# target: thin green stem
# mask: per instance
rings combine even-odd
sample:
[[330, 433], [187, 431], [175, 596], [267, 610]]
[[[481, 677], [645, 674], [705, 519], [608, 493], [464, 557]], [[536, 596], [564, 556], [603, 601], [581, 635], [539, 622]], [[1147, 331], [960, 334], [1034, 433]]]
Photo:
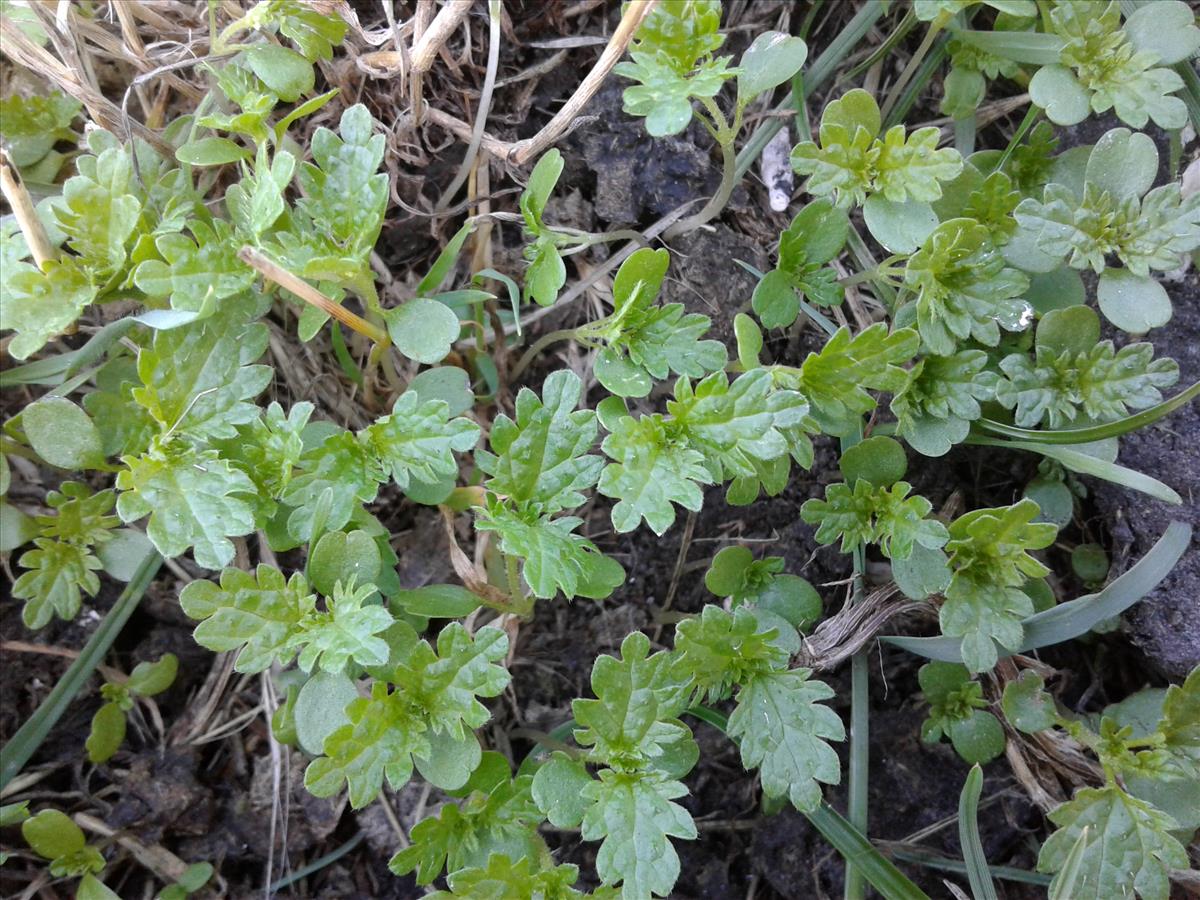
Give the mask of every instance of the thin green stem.
[[[848, 817], [852, 826], [866, 838], [869, 834], [869, 738], [870, 716], [869, 689], [869, 652], [865, 648], [851, 657], [851, 698], [848, 793]], [[864, 594], [863, 577], [866, 569], [864, 549], [859, 546], [852, 555], [853, 571], [851, 595], [847, 605], [854, 605], [860, 603]], [[864, 900], [866, 891], [866, 880], [858, 868], [847, 867], [843, 896], [848, 900]], [[861, 420], [855, 431], [840, 440], [840, 449], [843, 454], [862, 440], [863, 430]]]
[[906, 86], [916, 73], [925, 57], [933, 45], [936, 38], [951, 18], [951, 14], [943, 11], [931, 22], [918, 48], [905, 67], [897, 81], [889, 92], [881, 109], [882, 118], [886, 119], [901, 97]]
[[1002, 171], [1016, 148], [1041, 114], [1040, 108], [1031, 104], [1024, 118], [1003, 153], [995, 168], [996, 171]]
[[551, 344], [560, 341], [575, 339], [577, 335], [577, 329], [561, 329], [543, 335], [534, 342], [524, 353], [509, 373], [509, 380], [514, 383], [517, 378], [524, 372], [541, 351]]
[[741, 112], [736, 112], [732, 127], [728, 124], [716, 103], [710, 98], [702, 98], [702, 103], [713, 118], [716, 128], [715, 136], [721, 149], [723, 162], [722, 179], [717, 191], [699, 212], [675, 224], [665, 232], [664, 238], [668, 240], [686, 233], [708, 222], [720, 214], [729, 201], [738, 178], [736, 167], [737, 160], [734, 143], [736, 133], [740, 126]]
[[977, 133], [977, 117], [973, 111], [971, 115], [956, 119], [953, 121], [954, 130], [955, 148], [964, 158], [974, 153]]

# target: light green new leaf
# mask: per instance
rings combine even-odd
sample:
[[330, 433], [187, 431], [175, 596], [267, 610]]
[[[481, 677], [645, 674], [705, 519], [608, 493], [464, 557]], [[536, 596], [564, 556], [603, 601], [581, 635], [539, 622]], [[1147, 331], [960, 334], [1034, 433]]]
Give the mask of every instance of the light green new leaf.
[[305, 785], [317, 796], [331, 796], [348, 782], [351, 805], [358, 810], [377, 797], [385, 777], [395, 790], [403, 786], [413, 774], [413, 755], [428, 759], [432, 752], [429, 731], [464, 740], [470, 730], [482, 726], [490, 715], [476, 697], [496, 697], [510, 680], [506, 670], [494, 664], [507, 655], [507, 636], [494, 628], [482, 628], [473, 639], [459, 623], [451, 623], [439, 633], [436, 652], [407, 628], [392, 686], [380, 679], [373, 684], [371, 697], [354, 700], [346, 710], [351, 723], [340, 727], [325, 739], [325, 755], [313, 761], [306, 772]]
[[822, 797], [820, 783], [837, 784], [840, 780], [840, 761], [828, 741], [845, 739], [845, 731], [841, 720], [832, 710], [818, 702], [832, 697], [835, 692], [822, 682], [810, 680], [807, 668], [755, 674], [739, 691], [736, 706], [728, 721], [728, 734], [739, 741], [743, 765], [747, 768], [759, 768], [764, 793], [769, 797], [788, 797], [800, 811], [811, 811], [820, 804]]
[[488, 489], [516, 504], [519, 509], [548, 514], [582, 505], [586, 498], [583, 492], [595, 484], [604, 462], [600, 457], [588, 453], [598, 432], [594, 410], [576, 408], [582, 396], [583, 386], [580, 378], [568, 369], [551, 373], [544, 381], [541, 400], [532, 390], [521, 388], [515, 403], [516, 421], [502, 414], [493, 421], [490, 436], [491, 452], [478, 451], [474, 457], [480, 468], [492, 477], [485, 483]]
[[962, 638], [962, 659], [973, 673], [991, 670], [998, 657], [997, 644], [1010, 651], [1018, 650], [1023, 638], [1022, 620], [1034, 613], [1033, 602], [1021, 588], [1027, 579], [1044, 577], [1050, 571], [1027, 552], [1048, 547], [1057, 535], [1056, 525], [1033, 521], [1041, 514], [1038, 506], [1033, 500], [1025, 499], [1009, 507], [975, 510], [961, 516], [950, 525], [950, 540], [945, 546], [953, 572], [939, 616], [943, 634]]
[[202, 620], [193, 633], [197, 643], [215, 652], [239, 651], [235, 664], [235, 671], [250, 673], [263, 671], [275, 661], [285, 666], [295, 656], [295, 649], [289, 645], [290, 639], [299, 628], [301, 621], [315, 609], [315, 600], [302, 573], [294, 572], [289, 581], [274, 567], [260, 563], [254, 574], [230, 567], [222, 571], [219, 584], [201, 580], [191, 582], [182, 590], [179, 600], [184, 611], [190, 618]]
[[524, 300], [532, 300], [542, 306], [550, 306], [556, 301], [558, 294], [566, 280], [566, 266], [559, 253], [555, 239], [548, 234], [540, 237], [525, 248], [524, 254], [529, 263], [524, 280]]
[[675, 641], [676, 666], [693, 684], [697, 693], [706, 697], [709, 702], [727, 699], [734, 685], [745, 683], [758, 675], [785, 668], [787, 664], [787, 653], [775, 642], [776, 630], [763, 627], [749, 607], [742, 605], [737, 607], [732, 614], [714, 605], [705, 605], [701, 617], [685, 619], [677, 625]]
[[289, 517], [288, 532], [298, 540], [311, 539], [314, 512], [323, 495], [328, 491], [332, 500], [324, 525], [327, 530], [341, 530], [361, 505], [373, 501], [378, 493], [380, 483], [388, 477], [387, 472], [362, 440], [347, 431], [339, 431], [329, 436], [320, 444], [304, 454], [300, 462], [299, 473], [293, 477], [282, 497], [282, 502], [295, 508]]
[[914, 449], [927, 456], [942, 456], [954, 445], [962, 442], [967, 436], [971, 423], [982, 416], [980, 402], [994, 398], [996, 375], [984, 371], [987, 364], [987, 354], [980, 350], [963, 350], [951, 356], [931, 356], [921, 359], [912, 367], [909, 382], [892, 398], [891, 409], [897, 418], [897, 433]]
[[96, 572], [102, 569], [102, 563], [87, 546], [39, 537], [34, 542], [37, 549], [26, 551], [17, 562], [26, 570], [12, 585], [12, 597], [26, 600], [22, 613], [22, 620], [27, 628], [35, 630], [44, 627], [55, 616], [68, 621], [72, 621], [81, 609], [82, 593], [93, 597], [101, 586]]
[[1123, 418], [1131, 408], [1142, 409], [1162, 402], [1160, 389], [1170, 387], [1178, 380], [1179, 366], [1173, 359], [1153, 359], [1153, 346], [1148, 343], [1129, 344], [1116, 351], [1112, 341], [1103, 341], [1082, 352], [1037, 346], [1035, 360], [1024, 354], [1012, 354], [1002, 359], [1000, 366], [1007, 377], [996, 384], [995, 399], [1008, 408], [1015, 410], [1014, 424], [1024, 428], [1034, 428], [1047, 421], [1051, 429], [1072, 428], [1082, 415], [1083, 421], [1102, 422]]
[[165, 433], [203, 438], [234, 438], [237, 434], [235, 426], [255, 421], [260, 411], [253, 401], [272, 379], [272, 367], [254, 364], [266, 350], [268, 339], [267, 325], [256, 321], [265, 309], [261, 298], [245, 295], [223, 301], [220, 314], [178, 328], [157, 331], [150, 346], [142, 348], [138, 355], [138, 374], [143, 385], [133, 390], [134, 399], [152, 415]]
[[[649, 640], [640, 632], [633, 632], [622, 641], [620, 659], [606, 655], [599, 656], [592, 667], [591, 684], [596, 699], [579, 699], [572, 702], [573, 717], [580, 727], [575, 732], [575, 739], [581, 746], [590, 748], [589, 758], [625, 773], [654, 767], [656, 761], [666, 762], [669, 753], [681, 743], [691, 744], [690, 730], [675, 718], [687, 699], [685, 688], [671, 668], [672, 659], [665, 651], [650, 655]], [[686, 773], [669, 772], [674, 778]]]
[[74, 257], [48, 263], [44, 273], [24, 263], [6, 268], [0, 299], [0, 327], [17, 331], [7, 350], [16, 359], [23, 361], [73, 324], [89, 304], [96, 298], [98, 291], [89, 274]]
[[837, 434], [845, 433], [864, 414], [875, 408], [876, 402], [868, 390], [898, 392], [908, 383], [909, 373], [901, 366], [917, 354], [920, 342], [916, 331], [905, 328], [889, 333], [886, 323], [876, 323], [852, 337], [849, 328], [843, 327], [830, 338], [819, 352], [810, 353], [799, 370], [776, 370], [776, 380], [800, 392], [812, 404], [812, 413], [825, 432]]
[[723, 367], [726, 360], [726, 348], [718, 341], [700, 339], [712, 324], [707, 316], [686, 313], [683, 304], [654, 305], [669, 264], [669, 252], [643, 248], [635, 251], [622, 265], [613, 281], [614, 309], [612, 315], [579, 329], [579, 337], [586, 342], [594, 341], [604, 345], [595, 365], [596, 378], [612, 392], [621, 396], [646, 396], [655, 380], [666, 379], [671, 373], [698, 378]]
[[602, 840], [596, 863], [597, 872], [604, 885], [620, 884], [624, 900], [641, 900], [654, 896], [667, 896], [673, 888], [680, 869], [679, 858], [669, 838], [696, 839], [697, 833], [690, 812], [672, 801], [689, 793], [683, 784], [654, 773], [622, 773], [604, 768], [598, 778], [583, 788], [583, 796], [592, 803], [583, 818], [581, 836], [586, 840]]
[[386, 173], [377, 172], [385, 151], [386, 137], [382, 134], [373, 134], [373, 119], [365, 106], [357, 104], [343, 111], [340, 123], [340, 137], [322, 126], [314, 133], [311, 144], [315, 164], [307, 163], [299, 171], [299, 181], [304, 194], [299, 203], [300, 208], [352, 255], [365, 255], [374, 245], [380, 231], [387, 202], [388, 180]]
[[127, 467], [117, 477], [118, 498], [117, 511], [123, 522], [130, 523], [150, 515], [146, 533], [160, 553], [169, 558], [180, 555], [192, 547], [196, 563], [205, 568], [220, 569], [232, 559], [235, 547], [228, 537], [248, 534], [255, 528], [255, 521], [251, 504], [239, 495], [254, 495], [256, 486], [245, 474], [220, 458], [215, 450], [204, 450], [183, 446], [178, 442], [164, 444], [156, 441], [145, 454], [122, 459]]
[[879, 194], [893, 202], [938, 200], [942, 195], [941, 182], [953, 180], [961, 171], [963, 164], [960, 154], [952, 148], [937, 149], [939, 131], [933, 127], [919, 129], [906, 137], [904, 125], [893, 125], [880, 140], [881, 116], [876, 100], [866, 91], [856, 88], [826, 106], [819, 130], [819, 144], [812, 141], [801, 142], [791, 152], [791, 165], [797, 173], [809, 176], [805, 189], [818, 196], [832, 195], [838, 206], [862, 205], [870, 194]]
[[374, 583], [352, 586], [338, 582], [326, 602], [324, 611], [310, 610], [299, 623], [297, 632], [288, 640], [288, 650], [298, 650], [298, 664], [301, 671], [310, 672], [316, 667], [328, 673], [338, 674], [344, 671], [348, 662], [353, 661], [362, 666], [378, 666], [388, 662], [389, 644], [379, 635], [393, 624], [394, 620], [385, 606], [364, 603], [377, 593]]
[[1163, 717], [1157, 729], [1164, 736], [1164, 747], [1191, 778], [1200, 778], [1200, 666], [1193, 669], [1183, 684], [1168, 687], [1163, 704]]
[[611, 511], [613, 526], [619, 532], [633, 531], [644, 518], [649, 527], [660, 535], [675, 521], [674, 503], [693, 511], [699, 511], [703, 501], [701, 486], [713, 482], [703, 455], [670, 433], [667, 420], [659, 414], [637, 418], [622, 416], [613, 425], [613, 432], [603, 440], [602, 451], [614, 461], [603, 468], [598, 483], [599, 492], [618, 501]]
[[928, 549], [937, 549], [946, 544], [948, 536], [945, 526], [935, 519], [929, 518], [932, 506], [927, 499], [919, 495], [908, 497], [912, 486], [902, 480], [888, 487], [874, 485], [862, 478], [852, 484], [836, 483], [826, 487], [825, 500], [809, 499], [801, 506], [801, 517], [807, 523], [817, 525], [816, 540], [822, 544], [829, 544], [841, 537], [841, 553], [849, 553], [868, 544], [878, 544], [882, 553], [891, 559], [906, 559], [917, 544]]
[[919, 251], [909, 259], [905, 270], [904, 281], [917, 292], [916, 308], [918, 328], [923, 343], [934, 355], [949, 356], [956, 352], [958, 341], [971, 338], [990, 347], [999, 344], [1001, 327], [1008, 331], [1019, 331], [1032, 321], [1032, 307], [1020, 297], [1028, 287], [1028, 279], [1016, 269], [1005, 266], [1003, 257], [992, 243], [988, 229], [974, 220], [960, 218], [944, 222], [930, 234]]
[[415, 391], [408, 391], [397, 399], [390, 414], [381, 418], [363, 431], [362, 440], [378, 460], [383, 470], [382, 480], [391, 477], [402, 489], [407, 488], [412, 480], [428, 484], [457, 476], [459, 469], [452, 453], [472, 450], [479, 438], [479, 428], [473, 421], [462, 417], [450, 419], [448, 404], [442, 400], [422, 400]]
[[164, 234], [156, 239], [155, 246], [165, 260], [149, 259], [141, 263], [134, 272], [135, 285], [152, 297], [169, 297], [172, 309], [198, 312], [209, 298], [219, 302], [249, 289], [254, 282], [255, 272], [237, 257], [239, 245], [228, 222], [213, 220], [211, 224], [193, 218], [188, 227], [192, 234], [191, 239], [180, 233]]
[[601, 892], [591, 892], [588, 896], [571, 887], [578, 878], [578, 867], [569, 863], [531, 871], [531, 857], [523, 856], [514, 863], [507, 854], [493, 852], [487, 859], [486, 866], [476, 866], [460, 869], [449, 874], [447, 880], [450, 891], [438, 891], [428, 895], [431, 900], [452, 900], [456, 898], [469, 898], [475, 900], [482, 898], [503, 898], [507, 900], [573, 900], [587, 896], [600, 897]]
[[1071, 799], [1048, 814], [1058, 828], [1043, 845], [1038, 860], [1038, 871], [1060, 873], [1077, 841], [1084, 841], [1083, 862], [1071, 896], [1080, 900], [1100, 900], [1137, 895], [1147, 900], [1167, 900], [1170, 894], [1169, 872], [1173, 869], [1187, 869], [1189, 865], [1186, 849], [1170, 832], [1177, 826], [1174, 820], [1151, 805], [1129, 795], [1113, 783], [1101, 788], [1082, 788]]
[[501, 502], [495, 502], [479, 513], [476, 528], [481, 531], [490, 531], [499, 534], [501, 551], [524, 561], [522, 575], [536, 597], [550, 599], [560, 590], [568, 600], [578, 596], [600, 599], [608, 596], [624, 581], [625, 573], [619, 563], [603, 555], [591, 541], [573, 532], [583, 521], [576, 517], [565, 516], [554, 519], [545, 516], [532, 518], [512, 510]]
[[52, 206], [58, 225], [67, 236], [67, 243], [81, 258], [82, 265], [91, 272], [97, 282], [102, 283], [118, 273], [125, 266], [128, 244], [137, 228], [143, 202], [129, 190], [134, 189], [132, 167], [129, 150], [115, 143], [95, 156], [83, 156], [76, 161], [79, 174], [64, 182], [61, 201]]

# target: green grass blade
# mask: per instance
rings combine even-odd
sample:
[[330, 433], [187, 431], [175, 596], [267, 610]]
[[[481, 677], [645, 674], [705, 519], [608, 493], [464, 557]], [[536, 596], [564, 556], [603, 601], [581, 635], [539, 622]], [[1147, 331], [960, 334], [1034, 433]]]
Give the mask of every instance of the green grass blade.
[[887, 900], [928, 900], [928, 896], [901, 872], [885, 857], [847, 820], [825, 802], [818, 809], [805, 815], [828, 842]]
[[[1152, 548], [1127, 572], [1117, 578], [1096, 594], [1086, 595], [1030, 617], [1024, 621], [1024, 641], [1017, 653], [1067, 641], [1085, 634], [1096, 625], [1123, 612], [1145, 596], [1162, 582], [1188, 548], [1192, 533], [1192, 526], [1173, 520]], [[961, 662], [960, 639], [952, 637], [881, 636], [881, 640], [927, 658], [947, 662]]]
[[972, 768], [964, 784], [959, 800], [959, 834], [966, 865], [966, 872], [974, 900], [998, 900], [995, 888], [981, 840], [978, 823], [978, 806], [983, 784], [983, 774], [980, 766], [977, 762]]
[[[915, 864], [924, 867], [951, 872], [966, 876], [968, 867], [962, 861], [941, 856], [935, 853], [887, 844], [886, 850], [894, 859]], [[1050, 876], [1014, 867], [996, 865], [989, 868], [992, 876], [997, 879], [1047, 887], [1052, 880]]]
[[1123, 435], [1153, 423], [1200, 396], [1200, 382], [1196, 382], [1176, 396], [1139, 412], [1113, 422], [1079, 429], [1050, 430], [1037, 430], [1020, 428], [984, 418], [975, 424], [979, 430], [1025, 442], [1051, 444], [1070, 444], [1087, 443]]
[[33, 714], [0, 751], [0, 791], [21, 771], [108, 651], [156, 575], [163, 560], [157, 552], [151, 552], [145, 558], [124, 590], [76, 659]]
[[1064, 865], [1048, 893], [1048, 900], [1071, 900], [1075, 895], [1075, 886], [1083, 867], [1084, 854], [1086, 850], [1090, 828], [1084, 827], [1067, 857]]
[[993, 446], [1034, 452], [1055, 460], [1073, 472], [1094, 476], [1128, 488], [1134, 489], [1167, 503], [1179, 506], [1182, 502], [1180, 495], [1166, 484], [1141, 472], [1090, 455], [1068, 447], [1049, 444], [1039, 444], [1021, 441], [1003, 441], [979, 437], [968, 437], [967, 444]]

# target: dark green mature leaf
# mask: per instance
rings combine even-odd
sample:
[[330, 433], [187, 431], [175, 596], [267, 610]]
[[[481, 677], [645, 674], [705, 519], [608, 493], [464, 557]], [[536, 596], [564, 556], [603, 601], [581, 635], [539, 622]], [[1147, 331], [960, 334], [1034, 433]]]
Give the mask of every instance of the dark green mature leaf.
[[743, 766], [759, 768], [764, 793], [769, 797], [787, 797], [801, 812], [815, 809], [821, 802], [820, 783], [837, 784], [840, 780], [840, 763], [828, 740], [844, 740], [845, 731], [841, 720], [832, 710], [818, 702], [833, 696], [833, 690], [821, 682], [808, 679], [811, 672], [805, 668], [756, 673], [742, 687], [737, 696], [737, 705], [729, 719], [728, 734], [739, 741]]
[[272, 368], [254, 364], [266, 350], [269, 335], [266, 325], [256, 321], [266, 309], [262, 297], [243, 295], [223, 301], [220, 314], [178, 328], [157, 331], [151, 344], [138, 353], [138, 373], [143, 386], [134, 389], [133, 398], [148, 411], [166, 434], [206, 438], [233, 438], [238, 434], [235, 426], [250, 423], [259, 417], [258, 407], [252, 402], [271, 380]]
[[626, 773], [603, 768], [597, 781], [592, 781], [583, 790], [583, 797], [592, 802], [583, 819], [581, 835], [585, 840], [602, 840], [595, 865], [603, 885], [622, 885], [622, 897], [628, 899], [667, 896], [673, 888], [680, 869], [678, 856], [668, 838], [696, 839], [697, 833], [690, 812], [672, 801], [689, 793], [683, 784], [654, 772]]
[[699, 340], [711, 324], [707, 316], [686, 312], [682, 304], [653, 305], [669, 265], [669, 252], [644, 248], [636, 251], [622, 264], [613, 282], [614, 311], [610, 316], [578, 329], [581, 340], [601, 342], [605, 346], [597, 357], [595, 366], [596, 378], [608, 389], [619, 396], [647, 396], [654, 380], [666, 379], [671, 373], [698, 378], [723, 367], [726, 360], [726, 348], [717, 340]]
[[584, 391], [581, 380], [571, 370], [560, 370], [550, 374], [544, 381], [541, 400], [532, 390], [523, 387], [516, 398], [516, 421], [502, 414], [493, 421], [490, 436], [491, 452], [479, 451], [474, 456], [480, 468], [491, 476], [486, 483], [487, 488], [516, 505], [519, 509], [541, 514], [549, 514], [582, 505], [586, 499], [583, 492], [595, 484], [603, 465], [602, 458], [588, 453], [597, 435], [596, 414], [590, 409], [576, 409]]
[[413, 774], [413, 757], [430, 758], [433, 738], [439, 734], [457, 742], [476, 740], [469, 731], [482, 726], [490, 715], [477, 698], [497, 696], [509, 681], [508, 671], [494, 664], [505, 657], [509, 645], [505, 634], [497, 629], [483, 628], [472, 638], [458, 622], [449, 624], [439, 633], [436, 651], [400, 622], [395, 625], [405, 633], [400, 647], [393, 646], [393, 659], [398, 662], [389, 683], [383, 680], [375, 681], [370, 698], [358, 698], [346, 709], [351, 723], [340, 727], [325, 739], [325, 754], [312, 762], [305, 774], [306, 787], [317, 796], [333, 796], [348, 782], [351, 805], [360, 809], [377, 797], [385, 776], [394, 790], [403, 786]]
[[930, 234], [919, 251], [908, 260], [904, 279], [918, 294], [916, 306], [918, 328], [924, 345], [934, 354], [948, 356], [956, 353], [957, 341], [971, 338], [988, 346], [995, 346], [1000, 340], [1001, 326], [1008, 331], [1019, 331], [1032, 321], [1032, 308], [1020, 296], [1028, 288], [1028, 279], [1015, 269], [1006, 267], [1002, 256], [992, 243], [987, 227], [969, 219], [961, 218], [944, 222]]
[[846, 212], [824, 198], [811, 202], [795, 216], [789, 226], [780, 236], [778, 261], [775, 269], [760, 280], [752, 297], [752, 306], [766, 328], [789, 327], [798, 316], [800, 300], [806, 298], [820, 306], [838, 305], [845, 295], [836, 271], [824, 266], [841, 252], [849, 233], [849, 220]]
[[1112, 897], [1137, 895], [1149, 900], [1167, 900], [1170, 893], [1169, 870], [1189, 868], [1186, 849], [1169, 832], [1177, 826], [1174, 820], [1148, 803], [1134, 798], [1113, 783], [1101, 788], [1084, 788], [1076, 792], [1075, 797], [1050, 813], [1049, 818], [1058, 828], [1043, 845], [1038, 861], [1038, 871], [1060, 873], [1076, 841], [1084, 842], [1082, 874], [1076, 881], [1072, 897], [1106, 900]]
[[116, 484], [120, 493], [116, 509], [123, 522], [129, 523], [150, 515], [146, 533], [160, 553], [167, 557], [177, 556], [192, 548], [197, 563], [205, 568], [220, 569], [232, 559], [235, 547], [228, 537], [249, 534], [256, 527], [252, 507], [242, 496], [255, 494], [255, 485], [243, 472], [221, 459], [215, 450], [203, 450], [186, 446], [179, 441], [167, 443], [156, 440], [144, 455], [122, 459], [127, 468], [119, 473]]

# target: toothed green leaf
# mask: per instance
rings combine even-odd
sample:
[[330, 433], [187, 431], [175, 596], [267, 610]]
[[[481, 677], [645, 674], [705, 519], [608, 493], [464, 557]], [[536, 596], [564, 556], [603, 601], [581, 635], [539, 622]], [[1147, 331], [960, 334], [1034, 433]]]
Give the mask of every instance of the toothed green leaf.
[[389, 659], [389, 644], [379, 635], [393, 624], [393, 618], [384, 606], [364, 602], [377, 593], [375, 584], [347, 585], [337, 582], [322, 611], [310, 608], [287, 643], [288, 650], [298, 650], [298, 667], [308, 673], [316, 667], [335, 675], [343, 672], [350, 660], [364, 667], [384, 665]]
[[256, 527], [252, 507], [242, 495], [254, 495], [256, 486], [245, 474], [220, 458], [215, 450], [204, 450], [186, 446], [177, 441], [167, 444], [157, 441], [141, 456], [123, 458], [126, 468], [118, 474], [117, 487], [121, 492], [117, 502], [117, 510], [123, 522], [129, 523], [150, 515], [146, 533], [160, 553], [169, 558], [192, 549], [197, 564], [205, 568], [220, 569], [232, 559], [235, 549], [229, 537], [249, 534]]
[[586, 498], [583, 492], [595, 484], [603, 464], [602, 458], [587, 452], [593, 444], [598, 430], [594, 410], [576, 408], [583, 394], [582, 382], [571, 370], [559, 370], [548, 376], [543, 385], [541, 398], [528, 388], [522, 388], [516, 399], [516, 421], [502, 414], [493, 421], [490, 436], [491, 452], [479, 451], [474, 456], [480, 468], [491, 476], [485, 484], [489, 490], [504, 497], [520, 509], [540, 514], [549, 514], [583, 505]]
[[431, 483], [458, 476], [458, 467], [452, 452], [464, 452], [474, 448], [479, 436], [479, 427], [466, 418], [450, 418], [448, 405], [442, 400], [422, 401], [416, 392], [408, 391], [397, 399], [390, 414], [381, 418], [363, 431], [364, 440], [383, 468], [385, 478], [389, 476], [404, 490], [412, 481]]
[[932, 356], [919, 360], [910, 371], [910, 381], [892, 398], [891, 409], [898, 421], [897, 433], [917, 451], [928, 456], [941, 456], [966, 438], [971, 423], [982, 416], [980, 402], [993, 399], [997, 379], [995, 375], [984, 371], [987, 361], [987, 355], [981, 350], [963, 350], [951, 356]]
[[260, 415], [254, 400], [270, 381], [273, 373], [270, 366], [253, 364], [264, 354], [268, 341], [268, 327], [257, 320], [264, 310], [261, 298], [245, 295], [222, 302], [222, 313], [178, 328], [157, 331], [150, 346], [142, 348], [138, 355], [138, 374], [143, 385], [132, 390], [134, 399], [149, 412], [165, 433], [202, 438], [234, 438], [237, 434], [236, 426], [252, 422]]
[[497, 696], [509, 682], [508, 671], [494, 664], [506, 656], [509, 644], [504, 633], [494, 628], [481, 628], [473, 639], [459, 623], [451, 623], [439, 633], [436, 651], [409, 630], [398, 653], [398, 664], [391, 678], [374, 682], [370, 698], [352, 700], [346, 711], [350, 721], [325, 738], [324, 755], [311, 762], [305, 774], [305, 784], [315, 796], [330, 797], [348, 783], [351, 806], [358, 810], [376, 798], [385, 778], [394, 790], [401, 788], [412, 776], [414, 755], [427, 759], [432, 754], [431, 732], [462, 741], [489, 719], [489, 713], [477, 698]]
[[1177, 826], [1174, 820], [1151, 805], [1129, 795], [1113, 783], [1101, 788], [1084, 788], [1077, 791], [1074, 798], [1049, 813], [1049, 818], [1058, 828], [1043, 845], [1038, 860], [1038, 871], [1060, 873], [1077, 841], [1083, 840], [1081, 873], [1075, 882], [1070, 896], [1084, 900], [1106, 900], [1113, 897], [1137, 895], [1148, 900], [1166, 900], [1170, 894], [1169, 872], [1173, 869], [1187, 869], [1189, 864], [1185, 848], [1169, 832]]
[[769, 797], [787, 797], [800, 811], [812, 811], [820, 804], [822, 797], [820, 784], [837, 784], [840, 780], [840, 761], [828, 741], [845, 739], [844, 726], [835, 712], [818, 702], [834, 696], [834, 691], [822, 682], [810, 680], [807, 668], [757, 673], [744, 683], [737, 695], [737, 706], [729, 717], [728, 734], [739, 742], [743, 766], [759, 769], [764, 793]]
[[5, 267], [3, 289], [0, 293], [0, 320], [4, 329], [17, 331], [7, 348], [15, 359], [24, 360], [71, 326], [99, 293], [88, 273], [75, 257], [61, 260], [47, 262], [45, 273], [23, 263]]
[[919, 495], [908, 497], [912, 485], [900, 481], [889, 487], [876, 486], [864, 479], [857, 479], [853, 486], [843, 483], [830, 484], [825, 491], [826, 500], [808, 499], [801, 508], [801, 516], [804, 521], [818, 526], [815, 537], [819, 543], [828, 544], [841, 537], [841, 552], [850, 553], [868, 544], [877, 544], [884, 555], [894, 559], [906, 559], [917, 544], [928, 549], [938, 549], [946, 543], [948, 536], [945, 526], [928, 516], [932, 508], [928, 500]]
[[621, 885], [621, 896], [627, 900], [669, 895], [680, 872], [679, 858], [669, 838], [696, 839], [697, 833], [690, 812], [672, 801], [689, 793], [683, 784], [654, 773], [622, 773], [604, 768], [597, 779], [583, 788], [583, 797], [592, 802], [583, 819], [581, 835], [585, 840], [601, 840], [596, 863], [597, 872], [604, 885]]
[[969, 219], [959, 218], [943, 223], [931, 233], [917, 253], [910, 257], [905, 270], [904, 281], [917, 292], [916, 308], [918, 328], [923, 343], [934, 355], [949, 356], [956, 352], [958, 341], [971, 338], [990, 347], [999, 343], [1002, 327], [1008, 331], [1021, 331], [1032, 319], [1032, 308], [1020, 297], [1028, 287], [1028, 279], [1016, 269], [1005, 266], [1003, 258], [992, 243], [987, 227]]

